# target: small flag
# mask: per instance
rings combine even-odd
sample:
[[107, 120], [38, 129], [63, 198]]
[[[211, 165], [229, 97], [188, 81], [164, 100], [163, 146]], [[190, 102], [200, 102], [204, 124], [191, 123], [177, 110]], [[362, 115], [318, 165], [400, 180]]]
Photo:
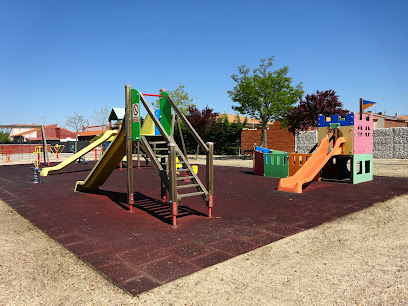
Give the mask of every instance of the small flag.
[[366, 100], [363, 100], [363, 110], [364, 110], [374, 105], [375, 104], [377, 103], [375, 102], [370, 101]]

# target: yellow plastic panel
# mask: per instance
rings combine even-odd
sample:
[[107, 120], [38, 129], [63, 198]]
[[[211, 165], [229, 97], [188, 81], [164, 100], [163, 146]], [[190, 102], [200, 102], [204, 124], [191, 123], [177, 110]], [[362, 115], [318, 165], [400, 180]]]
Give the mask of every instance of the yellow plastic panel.
[[150, 116], [151, 115], [147, 115], [145, 118], [141, 131], [141, 135], [155, 135], [155, 125], [153, 121]]
[[328, 137], [328, 133], [330, 132], [330, 128], [328, 127], [319, 127], [318, 130], [318, 142], [316, 143], [320, 144], [323, 139]]
[[343, 154], [346, 155], [352, 155], [353, 153], [353, 146], [354, 130], [354, 126], [340, 126], [339, 129], [342, 135], [339, 136], [346, 138], [345, 139], [346, 141], [343, 145]]

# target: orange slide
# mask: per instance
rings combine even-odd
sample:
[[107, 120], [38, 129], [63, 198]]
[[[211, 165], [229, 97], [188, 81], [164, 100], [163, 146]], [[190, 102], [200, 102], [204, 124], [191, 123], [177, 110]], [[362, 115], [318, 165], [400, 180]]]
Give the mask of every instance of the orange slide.
[[329, 147], [329, 138], [324, 138], [321, 142], [317, 150], [301, 168], [291, 177], [284, 178], [280, 179], [278, 187], [279, 191], [293, 192], [298, 193], [302, 193], [302, 188], [303, 184], [307, 183], [314, 179], [317, 174], [329, 160], [332, 156], [342, 154], [342, 145], [346, 141], [344, 137], [339, 137], [335, 143], [333, 149], [328, 153]]

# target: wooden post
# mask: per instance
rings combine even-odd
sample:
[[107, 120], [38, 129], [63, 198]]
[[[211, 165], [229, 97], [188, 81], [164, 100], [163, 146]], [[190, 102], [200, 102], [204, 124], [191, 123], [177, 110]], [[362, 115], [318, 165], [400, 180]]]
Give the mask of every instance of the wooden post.
[[[253, 146], [253, 157], [252, 155], [253, 163], [253, 175], [255, 172], [255, 157], [256, 147], [256, 143], [254, 143]], [[245, 160], [245, 157], [244, 158]]]
[[140, 141], [137, 141], [137, 161], [138, 169], [140, 169]]
[[168, 168], [169, 173], [168, 178], [169, 176], [170, 194], [170, 207], [172, 215], [173, 220], [173, 227], [175, 228], [177, 227], [176, 223], [177, 213], [178, 215], [177, 196], [177, 186], [176, 165], [176, 152], [175, 145], [174, 143], [170, 143], [168, 144], [169, 150], [169, 155], [168, 159], [169, 163], [169, 170]]
[[44, 125], [42, 125], [41, 128], [42, 133], [43, 147], [43, 152], [44, 164], [45, 166], [48, 159], [48, 166], [50, 166], [48, 156], [47, 145], [46, 141]]
[[171, 136], [172, 134], [174, 138], [175, 119], [176, 121], [177, 119], [176, 114], [173, 113], [172, 115], [171, 124]]
[[208, 195], [207, 208], [208, 206], [208, 217], [212, 217], [213, 198], [213, 160], [214, 146], [213, 142], [209, 142], [207, 143], [208, 151], [206, 158], [206, 175]]
[[125, 85], [125, 103], [126, 107], [125, 116], [125, 140], [126, 146], [127, 168], [127, 198], [130, 212], [133, 212], [134, 197], [133, 182], [133, 166], [132, 151], [133, 147], [132, 138], [132, 117], [131, 94], [131, 85]]
[[362, 120], [363, 114], [363, 98], [360, 98], [360, 112], [359, 119]]

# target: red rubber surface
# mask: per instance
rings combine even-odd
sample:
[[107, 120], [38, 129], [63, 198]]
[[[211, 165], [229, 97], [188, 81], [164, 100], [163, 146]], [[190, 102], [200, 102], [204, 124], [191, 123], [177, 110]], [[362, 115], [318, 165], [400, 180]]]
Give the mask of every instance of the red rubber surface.
[[[178, 229], [171, 228], [171, 218], [169, 206], [160, 202], [160, 182], [153, 167], [134, 168], [135, 205], [134, 212], [130, 213], [126, 204], [126, 170], [115, 170], [98, 194], [77, 193], [73, 192], [76, 180], [84, 180], [94, 163], [72, 165], [63, 172], [41, 177], [42, 184], [33, 184], [33, 171], [28, 165], [0, 166], [0, 198], [5, 201], [42, 230], [110, 278], [114, 282], [134, 295], [283, 238], [399, 195], [408, 193], [408, 178], [375, 177], [373, 181], [356, 185], [328, 182], [313, 182], [300, 194], [277, 192], [278, 179], [251, 175], [251, 168], [214, 167], [215, 182], [214, 206], [212, 211], [214, 218], [207, 218], [207, 209], [203, 200], [199, 197], [185, 199], [177, 220]], [[199, 176], [205, 175], [205, 167], [200, 165]]]

